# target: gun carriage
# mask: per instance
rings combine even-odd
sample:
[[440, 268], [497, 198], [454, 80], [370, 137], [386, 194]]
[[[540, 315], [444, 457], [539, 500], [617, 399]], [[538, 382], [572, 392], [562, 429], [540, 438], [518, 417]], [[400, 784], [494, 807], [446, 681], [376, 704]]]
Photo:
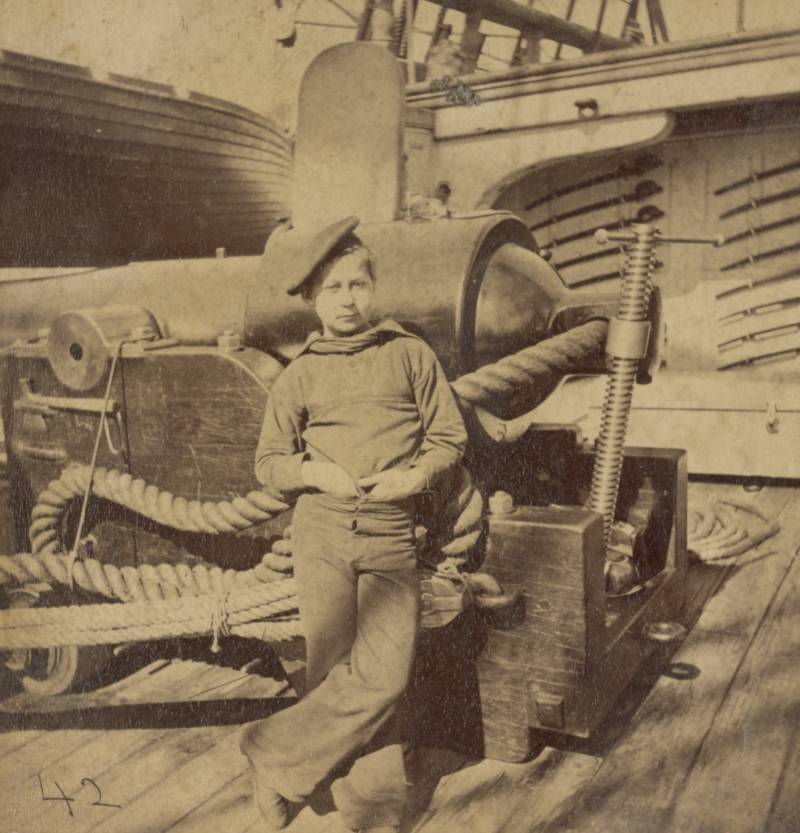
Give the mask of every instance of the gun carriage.
[[[625, 448], [626, 412], [635, 378], [647, 382], [658, 347], [658, 298], [649, 281], [656, 234], [649, 225], [636, 226], [622, 298], [570, 289], [542, 256], [527, 225], [506, 211], [414, 213], [404, 204], [403, 81], [394, 59], [378, 46], [350, 44], [327, 50], [308, 70], [301, 93], [292, 223], [299, 229], [353, 213], [363, 218], [359, 232], [378, 260], [380, 308], [424, 337], [438, 353], [468, 418], [472, 443], [464, 471], [441, 489], [424, 516], [428, 619], [431, 624], [420, 659], [418, 720], [431, 726], [440, 718], [429, 710], [461, 699], [459, 734], [487, 756], [519, 761], [529, 754], [531, 729], [586, 736], [603, 720], [638, 669], [680, 609], [686, 563], [686, 463], [682, 450]], [[0, 632], [7, 665], [31, 691], [59, 692], [95, 672], [106, 655], [103, 645], [169, 636], [238, 634], [270, 640], [292, 676], [303, 637], [292, 590], [290, 508], [259, 490], [252, 473], [253, 452], [270, 387], [312, 326], [310, 316], [280, 291], [278, 231], [260, 257], [145, 263], [1, 287], [0, 326], [10, 342], [0, 358], [14, 550], [24, 554], [3, 558]], [[569, 374], [606, 374], [611, 380], [605, 438], [595, 453], [583, 445], [577, 425], [535, 424], [528, 414]], [[449, 649], [448, 673], [431, 670]]]

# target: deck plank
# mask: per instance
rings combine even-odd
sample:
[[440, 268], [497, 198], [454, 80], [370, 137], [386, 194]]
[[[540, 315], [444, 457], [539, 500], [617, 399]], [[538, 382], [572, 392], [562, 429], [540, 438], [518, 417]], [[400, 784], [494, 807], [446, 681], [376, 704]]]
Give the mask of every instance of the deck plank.
[[[800, 695], [800, 674], [796, 671], [800, 653], [800, 557], [795, 557], [775, 597], [707, 735], [675, 806], [673, 826], [685, 833], [754, 833], [765, 829], [776, 788], [797, 740], [795, 731]], [[800, 805], [795, 805], [788, 829], [798, 830]], [[712, 794], [715, 806], [714, 819], [709, 819], [705, 807]]]
[[172, 833], [217, 833], [224, 829], [226, 833], [241, 833], [258, 820], [258, 813], [252, 800], [252, 786], [249, 770], [239, 774], [190, 810], [186, 815], [171, 826], [165, 829]]
[[[33, 778], [45, 763], [56, 759], [84, 745], [90, 741], [92, 733], [84, 729], [70, 729], [45, 732], [19, 749], [0, 760], [0, 781], [6, 789]], [[5, 808], [0, 807], [0, 813]]]
[[[66, 790], [78, 790], [81, 777], [95, 777], [103, 773], [102, 763], [106, 755], [111, 754], [111, 761], [115, 762], [132, 753], [123, 742], [129, 736], [126, 731], [100, 730], [93, 728], [91, 711], [87, 709], [81, 711], [81, 719], [86, 726], [68, 734], [51, 732], [50, 742], [46, 746], [40, 742], [34, 751], [38, 765], [37, 770], [45, 781], [57, 778]], [[130, 678], [130, 691], [152, 699], [156, 693], [164, 695], [175, 682], [193, 677], [201, 680], [206, 676], [198, 671], [197, 664], [191, 663], [171, 675], [169, 681], [138, 673]], [[131, 703], [136, 696], [115, 685], [113, 698], [103, 699], [103, 704], [118, 705]], [[23, 765], [10, 774], [5, 782], [6, 788], [30, 778], [29, 769]], [[168, 730], [164, 728], [159, 730], [126, 730], [136, 733], [137, 737], [147, 737], [152, 740], [162, 735]], [[69, 773], [73, 769], [81, 774], [73, 779]], [[141, 671], [152, 673], [154, 663]], [[18, 759], [11, 759], [10, 765], [17, 763]]]
[[793, 717], [786, 727], [786, 737], [787, 753], [783, 762], [783, 771], [777, 785], [772, 805], [765, 829], [765, 833], [793, 833], [800, 828], [798, 821], [800, 802], [800, 717], [795, 700]]
[[476, 764], [480, 760], [463, 753], [441, 748], [420, 746], [412, 754], [407, 766], [410, 783], [408, 812], [410, 818], [415, 820], [415, 826], [420, 826], [430, 814], [430, 807], [435, 795], [443, 791], [449, 777], [467, 767]]
[[[86, 731], [90, 741], [76, 749], [72, 753], [47, 764], [40, 772], [44, 781], [59, 781], [68, 793], [78, 791], [81, 786], [81, 779], [85, 777], [100, 779], [113, 766], [155, 742], [172, 730], [166, 727], [149, 729], [132, 727], [109, 730]], [[162, 680], [158, 691], [165, 692], [167, 684], [182, 684], [191, 679], [193, 685], [202, 685], [204, 680], [212, 679], [214, 669], [187, 662], [177, 664], [169, 680]], [[155, 691], [149, 688], [147, 695], [152, 697]], [[87, 715], [87, 723], [91, 723], [91, 717]]]
[[[745, 498], [780, 517], [781, 533], [736, 559], [691, 567], [686, 615], [698, 622], [672, 661], [701, 671], [695, 679], [661, 678], [635, 715], [618, 728], [619, 740], [589, 754], [574, 745], [547, 749], [535, 760], [522, 764], [482, 761], [442, 749], [419, 748], [412, 775], [411, 807], [404, 833], [528, 833], [532, 830], [607, 833], [673, 830], [690, 833], [797, 833], [800, 795], [800, 754], [796, 747], [800, 676], [795, 672], [800, 636], [800, 558], [795, 558], [800, 532], [800, 490], [770, 487]], [[18, 732], [0, 736], [0, 776], [5, 784], [25, 785], [3, 804], [15, 810], [0, 814], [0, 828], [35, 833], [215, 833], [261, 833], [264, 826], [253, 804], [247, 762], [238, 750], [239, 725], [195, 725], [190, 728], [133, 728]], [[176, 694], [188, 701], [275, 697], [285, 694], [285, 684], [227, 668], [183, 661], [154, 675], [138, 674], [106, 691], [87, 696], [98, 707], [129, 705]], [[339, 813], [318, 814], [306, 807], [286, 833], [346, 833]], [[42, 772], [49, 795], [56, 779], [74, 800], [72, 818], [64, 801], [42, 801], [35, 775]], [[106, 801], [122, 805], [119, 809], [91, 806], [97, 792], [79, 779], [94, 777]], [[739, 488], [692, 484], [692, 492], [742, 496]], [[736, 801], [746, 802], [749, 790], [755, 797], [747, 810], [736, 815]], [[763, 759], [768, 761], [753, 787], [752, 770]], [[69, 706], [88, 705], [85, 694]], [[727, 800], [731, 811], [718, 808]]]
[[[547, 830], [601, 831], [614, 830], [620, 833], [670, 829], [672, 808], [685, 780], [687, 768], [697, 754], [768, 607], [793, 560], [800, 523], [800, 492], [790, 489], [789, 502], [775, 499], [775, 507], [782, 506], [778, 517], [783, 529], [776, 536], [736, 559], [726, 572], [721, 591], [713, 596], [673, 660], [689, 671], [699, 671], [696, 677], [681, 680], [663, 675], [630, 723], [627, 731], [603, 762], [595, 777], [576, 797], [572, 806], [542, 829]], [[714, 801], [707, 797], [707, 817], [712, 818]]]
[[204, 735], [202, 744], [197, 742], [200, 734], [196, 729], [185, 733], [192, 747], [190, 755], [185, 757], [173, 754], [167, 756], [172, 765], [169, 770], [161, 770], [157, 781], [150, 780], [148, 788], [125, 800], [123, 809], [89, 829], [98, 833], [143, 833], [147, 831], [164, 830], [179, 821], [211, 794], [232, 775], [238, 775], [245, 771], [248, 763], [239, 750], [239, 726], [224, 732], [210, 730]]
[[465, 803], [483, 796], [487, 796], [487, 802], [492, 802], [492, 790], [502, 778], [505, 764], [496, 761], [469, 759], [459, 768], [452, 772], [444, 774], [440, 780], [428, 806], [412, 828], [414, 833], [432, 833], [438, 826], [445, 825], [462, 810]]
[[[103, 786], [123, 808], [90, 829], [110, 833], [117, 831], [131, 833], [155, 830], [161, 831], [176, 823], [230, 780], [246, 770], [247, 762], [239, 750], [240, 723], [220, 726], [198, 726], [182, 730], [173, 730], [122, 766], [115, 767], [103, 776]], [[240, 698], [266, 693], [265, 679], [252, 674], [250, 680], [242, 681], [235, 691]], [[283, 686], [272, 683], [272, 691], [280, 691]]]
[[0, 756], [5, 757], [26, 744], [36, 739], [43, 732], [40, 730], [19, 730], [11, 729], [0, 733]]
[[[112, 818], [124, 812], [135, 802], [144, 803], [146, 795], [182, 767], [213, 747], [233, 731], [228, 727], [215, 726], [182, 730], [171, 730], [158, 740], [150, 744], [144, 749], [120, 762], [105, 773], [100, 785], [113, 802], [121, 805], [121, 809], [111, 813]], [[86, 830], [94, 829], [96, 824]], [[105, 823], [104, 819], [96, 823]]]
[[552, 750], [555, 754], [553, 770], [544, 773], [542, 780], [529, 782], [521, 800], [515, 802], [509, 799], [511, 810], [505, 822], [497, 827], [496, 833], [529, 833], [535, 826], [544, 825], [554, 819], [562, 817], [567, 807], [571, 805], [574, 796], [596, 773], [602, 762], [602, 758], [585, 754]]
[[[163, 759], [181, 761], [180, 750], [192, 749], [192, 732], [204, 733], [204, 729], [126, 728], [106, 729], [82, 729], [66, 732], [53, 731], [41, 733], [39, 742], [28, 744], [28, 752], [2, 763], [9, 772], [4, 784], [12, 796], [0, 806], [0, 825], [4, 820], [31, 833], [51, 833], [72, 820], [64, 802], [42, 802], [38, 774], [48, 795], [59, 795], [54, 784], [59, 783], [65, 794], [76, 799], [73, 812], [82, 811], [81, 824], [97, 823], [100, 812], [107, 814], [112, 811], [104, 808], [88, 809], [97, 796], [92, 785], [81, 781], [88, 778], [95, 781], [112, 803], [123, 803], [129, 792], [120, 793], [114, 788], [117, 780], [127, 781], [130, 766], [135, 771], [135, 762], [140, 755], [155, 764], [145, 788], [158, 776], [160, 765], [170, 771]], [[190, 680], [196, 701], [235, 696], [271, 697], [285, 690], [285, 682], [191, 661], [174, 662], [171, 668], [160, 671], [155, 676], [164, 675], [158, 682], [141, 674], [132, 675], [130, 692], [115, 683], [112, 698], [128, 705], [142, 695], [152, 701], [156, 695], [174, 698], [184, 692]], [[238, 731], [238, 724], [215, 727], [219, 734]], [[91, 713], [86, 713], [81, 716], [88, 726], [92, 724]], [[207, 734], [197, 740], [201, 748]], [[109, 704], [108, 698], [100, 698], [103, 704]], [[154, 662], [148, 669], [159, 666]]]
[[[60, 828], [53, 826], [53, 818], [70, 820], [66, 802], [44, 801], [37, 776], [45, 761], [53, 760], [85, 745], [91, 741], [91, 733], [84, 730], [57, 730], [44, 733], [0, 762], [0, 783], [4, 785], [5, 800], [0, 803], [0, 829], [21, 829], [35, 833], [52, 833]], [[45, 795], [59, 795], [52, 785], [45, 785]]]

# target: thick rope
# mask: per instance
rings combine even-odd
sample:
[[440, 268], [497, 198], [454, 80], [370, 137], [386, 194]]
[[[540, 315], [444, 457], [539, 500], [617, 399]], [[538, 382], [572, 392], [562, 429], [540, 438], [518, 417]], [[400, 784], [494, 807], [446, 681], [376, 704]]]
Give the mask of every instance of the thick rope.
[[[90, 558], [86, 558], [76, 563], [73, 570], [74, 581], [82, 589], [124, 602], [147, 601], [151, 602], [178, 598], [184, 596], [199, 596], [236, 590], [253, 584], [286, 581], [291, 567], [290, 559], [269, 553], [256, 568], [240, 571], [199, 564], [192, 566], [185, 564], [142, 565], [138, 567], [119, 567]], [[0, 557], [0, 585], [45, 582], [69, 583], [69, 560], [67, 556], [49, 553], [42, 556], [27, 554]], [[269, 566], [277, 557], [283, 561], [281, 573]]]
[[[188, 501], [147, 483], [142, 479], [111, 469], [97, 468], [91, 485], [94, 494], [132, 510], [158, 523], [178, 530], [214, 534], [238, 532], [263, 522], [286, 510], [288, 505], [262, 492], [254, 491], [230, 501], [212, 502]], [[32, 551], [36, 555], [59, 552], [58, 525], [70, 501], [82, 495], [87, 486], [89, 468], [79, 463], [68, 468], [41, 493], [32, 514], [33, 520], [29, 531]], [[457, 506], [466, 510], [465, 515], [455, 527], [454, 539], [448, 543], [452, 552], [468, 550], [477, 538], [475, 533], [482, 514], [482, 497], [467, 473], [468, 485], [461, 488], [456, 496]], [[468, 489], [467, 501], [463, 501], [464, 488]], [[279, 549], [275, 555], [286, 554]], [[278, 547], [289, 548], [285, 543]]]
[[[303, 634], [299, 619], [287, 616], [296, 610], [294, 579], [242, 588], [223, 597], [213, 594], [199, 597], [185, 596], [181, 598], [155, 601], [138, 601], [122, 604], [75, 605], [65, 607], [0, 610], [0, 645], [3, 649], [26, 648], [45, 648], [62, 645], [97, 645], [161, 639], [178, 635], [193, 636], [212, 634], [216, 639], [221, 634], [251, 636], [256, 634], [270, 641], [288, 640]], [[274, 615], [282, 618], [269, 621]]]
[[[271, 641], [290, 639], [302, 633], [293, 591], [278, 603], [262, 604], [249, 610], [249, 621], [234, 621], [232, 612], [239, 612], [252, 588], [294, 587], [285, 574], [291, 572], [291, 526], [287, 527], [257, 567], [247, 571], [225, 570], [205, 565], [167, 564], [120, 567], [88, 558], [75, 562], [70, 576], [70, 558], [59, 554], [58, 525], [70, 502], [80, 496], [88, 483], [88, 469], [77, 465], [67, 468], [61, 478], [50, 483], [34, 509], [30, 535], [35, 555], [0, 556], [0, 584], [55, 580], [63, 584], [73, 580], [83, 589], [125, 602], [124, 608], [152, 604], [154, 617], [163, 616], [162, 603], [173, 603], [176, 615], [145, 625], [139, 607], [132, 622], [120, 614], [106, 614], [95, 620], [93, 614], [107, 607], [103, 605], [83, 605], [68, 614], [73, 608], [37, 609], [42, 627], [37, 631], [15, 617], [19, 611], [6, 611], [0, 618], [0, 648], [49, 647], [60, 644], [110, 644], [118, 641], [145, 640], [212, 632], [214, 651], [219, 649], [219, 637], [228, 633]], [[148, 509], [147, 516], [162, 523], [171, 520], [176, 500], [172, 495], [113, 470], [96, 469], [91, 491], [130, 508], [142, 504]], [[475, 545], [482, 531], [483, 500], [466, 469], [457, 470], [448, 490], [450, 513], [454, 518], [448, 546], [455, 553], [463, 553]], [[208, 518], [217, 519], [207, 508], [214, 504], [195, 502], [195, 509], [202, 507]], [[111, 622], [112, 634], [94, 626], [95, 621]], [[194, 599], [190, 620], [187, 625], [187, 599]], [[198, 620], [207, 623], [199, 631]]]
[[497, 401], [512, 401], [523, 393], [537, 387], [544, 388], [602, 356], [608, 330], [608, 321], [593, 320], [541, 342], [463, 376], [454, 381], [451, 386], [455, 394], [462, 400], [474, 406], [484, 407], [491, 412]]
[[480, 490], [476, 487], [469, 471], [461, 465], [449, 474], [447, 482], [442, 483], [430, 512], [430, 532], [434, 548], [444, 557], [465, 559], [478, 543], [483, 533], [484, 498]]
[[[276, 609], [268, 604], [248, 608], [250, 618], [240, 619], [242, 594], [292, 585], [292, 579], [276, 580], [275, 573], [290, 570], [291, 542], [287, 534], [254, 570], [236, 571], [204, 566], [166, 565], [118, 568], [89, 558], [73, 566], [74, 579], [82, 588], [127, 602], [124, 606], [102, 605], [0, 612], [4, 647], [48, 647], [58, 644], [104, 644], [212, 632], [217, 643], [219, 634], [230, 632], [272, 640], [292, 637], [300, 633], [298, 621], [254, 621], [293, 609], [296, 601], [288, 594]], [[123, 472], [75, 464], [68, 468], [41, 493], [32, 514], [30, 533], [33, 556], [0, 557], [0, 583], [45, 580], [70, 581], [70, 565], [60, 555], [59, 524], [70, 502], [91, 492], [165, 526], [182, 531], [211, 534], [235, 533], [266, 521], [290, 507], [258, 490], [230, 501], [204, 502], [183, 499]], [[538, 384], [572, 372], [603, 349], [608, 323], [594, 320], [456, 380], [452, 386], [457, 397], [470, 404], [484, 406], [499, 398], [512, 398]], [[459, 471], [438, 516], [437, 544], [444, 557], [460, 562], [480, 541], [483, 531], [483, 498], [465, 468]], [[32, 618], [28, 626], [19, 619], [19, 613]]]
[[718, 560], [737, 556], [777, 534], [780, 528], [777, 522], [763, 514], [754, 504], [729, 498], [713, 498], [697, 506], [691, 506], [689, 511], [687, 548], [696, 553], [702, 561]]
[[[184, 500], [147, 483], [142, 479], [110, 469], [97, 468], [92, 483], [92, 493], [130, 509], [160, 524], [183, 531], [204, 532], [208, 534], [233, 533], [263, 522], [287, 509], [287, 505], [262, 492], [252, 491], [245, 497], [216, 503]], [[70, 502], [83, 494], [88, 484], [88, 467], [75, 463], [66, 469], [58, 480], [52, 480], [40, 495], [31, 515], [33, 519], [29, 533], [33, 553], [38, 556], [53, 555], [60, 551], [59, 524]], [[475, 487], [467, 470], [461, 467], [457, 489], [448, 490], [448, 497], [461, 514], [453, 526], [452, 538], [443, 544], [442, 549], [445, 555], [465, 553], [475, 546], [481, 534], [483, 507], [483, 496]], [[285, 559], [291, 556], [291, 544], [287, 536], [273, 544], [272, 551], [262, 562], [263, 568], [286, 572]]]
[[[129, 474], [101, 467], [95, 470], [90, 489], [94, 495], [121, 505], [155, 522], [181, 531], [200, 532], [209, 534], [234, 533], [264, 522], [287, 509], [288, 505], [260, 491], [253, 490], [243, 497], [238, 497], [231, 501], [203, 502], [177, 497]], [[70, 501], [86, 492], [89, 481], [89, 469], [86, 465], [75, 464], [69, 467], [40, 494], [32, 515], [31, 538], [32, 551], [36, 554], [43, 552], [57, 540], [57, 529], [60, 518]]]

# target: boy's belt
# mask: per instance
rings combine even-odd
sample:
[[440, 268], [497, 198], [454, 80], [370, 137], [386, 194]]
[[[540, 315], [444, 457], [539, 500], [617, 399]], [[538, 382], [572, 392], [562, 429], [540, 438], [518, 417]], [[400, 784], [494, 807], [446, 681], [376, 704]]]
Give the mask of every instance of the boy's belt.
[[365, 497], [343, 497], [322, 493], [306, 493], [301, 499], [312, 501], [321, 506], [332, 511], [350, 515], [357, 514], [396, 518], [400, 516], [414, 518], [417, 499], [413, 496], [397, 502], [385, 502], [370, 500]]

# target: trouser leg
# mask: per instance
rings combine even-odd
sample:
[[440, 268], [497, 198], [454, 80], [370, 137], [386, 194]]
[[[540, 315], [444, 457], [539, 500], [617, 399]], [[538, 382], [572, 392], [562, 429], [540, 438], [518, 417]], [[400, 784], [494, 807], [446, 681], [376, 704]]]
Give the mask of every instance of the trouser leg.
[[[296, 706], [246, 728], [241, 746], [252, 762], [258, 778], [293, 801], [303, 800], [338, 770], [352, 762], [387, 726], [408, 680], [412, 664], [418, 612], [418, 590], [412, 533], [408, 525], [375, 524], [372, 531], [358, 540], [334, 541], [337, 535], [325, 534], [324, 524], [320, 530], [321, 549], [329, 553], [338, 547], [340, 556], [349, 551], [358, 563], [356, 634], [348, 657], [343, 654], [345, 628], [333, 608], [314, 604], [311, 652], [316, 657], [314, 677], [324, 677], [323, 668], [336, 652], [340, 656], [323, 681]], [[347, 821], [352, 827], [398, 820], [404, 803], [405, 784], [399, 743], [394, 751], [378, 750], [377, 767], [352, 766], [353, 779], [347, 779], [334, 790]], [[296, 558], [310, 570], [319, 557], [305, 558], [314, 548], [309, 523], [298, 537]], [[328, 585], [322, 595], [329, 600], [337, 592], [330, 576], [339, 581], [342, 566], [326, 555], [331, 574], [314, 586]], [[336, 620], [336, 638], [325, 639], [327, 616]], [[321, 637], [320, 654], [314, 654], [316, 637]], [[375, 805], [383, 807], [384, 817], [377, 818]], [[332, 599], [334, 605], [342, 605], [342, 596]], [[305, 595], [313, 591], [303, 584]]]
[[407, 801], [407, 786], [402, 744], [395, 708], [409, 678], [416, 639], [419, 593], [416, 565], [409, 569], [388, 573], [360, 573], [358, 585], [358, 636], [351, 655], [352, 666], [369, 666], [373, 653], [383, 657], [385, 666], [396, 666], [386, 680], [392, 699], [392, 714], [363, 754], [355, 760], [348, 773], [331, 786], [333, 797], [346, 825], [354, 829], [376, 826], [380, 824], [398, 824], [403, 816]]
[[302, 554], [295, 565], [294, 570], [306, 646], [306, 692], [316, 689], [336, 664], [348, 661], [356, 637], [357, 617], [357, 575], [352, 565], [341, 558], [324, 536], [308, 531], [296, 533], [295, 546]]
[[352, 565], [340, 556], [326, 531], [311, 519], [298, 518], [300, 506], [295, 514], [295, 534], [293, 540], [293, 567], [306, 646], [306, 682], [303, 700], [284, 712], [245, 726], [240, 746], [250, 761], [257, 779], [295, 802], [307, 798], [303, 790], [282, 783], [273, 770], [277, 767], [293, 767], [302, 765], [302, 754], [311, 757], [315, 754], [310, 746], [324, 729], [310, 716], [311, 723], [297, 714], [299, 710], [305, 712], [308, 693], [319, 685], [331, 669], [339, 662], [348, 662], [356, 631], [357, 577]]

